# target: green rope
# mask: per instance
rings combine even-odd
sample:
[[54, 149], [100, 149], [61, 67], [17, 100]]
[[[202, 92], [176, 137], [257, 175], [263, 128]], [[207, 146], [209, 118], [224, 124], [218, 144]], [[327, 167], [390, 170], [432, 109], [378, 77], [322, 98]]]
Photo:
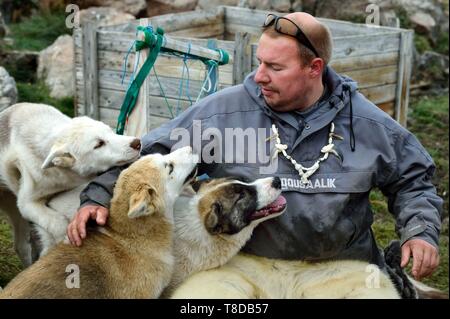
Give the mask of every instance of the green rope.
[[157, 28], [156, 34], [152, 32], [152, 29], [140, 26], [137, 27], [138, 31], [142, 31], [144, 33], [145, 41], [136, 41], [136, 52], [145, 48], [150, 48], [150, 53], [143, 65], [128, 89], [123, 103], [121, 109], [118, 120], [118, 124], [116, 130], [117, 134], [123, 134], [128, 116], [129, 116], [134, 108], [138, 97], [141, 86], [154, 64], [156, 60], [162, 45], [164, 32], [161, 28]]
[[[128, 117], [134, 109], [139, 94], [140, 88], [142, 84], [152, 68], [154, 69], [156, 79], [172, 117], [173, 118], [172, 108], [169, 103], [162, 88], [154, 67], [154, 64], [160, 52], [172, 53], [174, 55], [172, 50], [168, 49], [162, 47], [164, 31], [158, 27], [155, 34], [151, 26], [146, 27], [142, 26], [138, 26], [136, 30], [144, 33], [144, 41], [138, 40], [135, 41], [135, 46], [136, 52], [146, 48], [150, 48], [150, 53], [140, 70], [130, 85], [126, 93], [124, 101], [121, 107], [116, 130], [117, 134], [123, 134]], [[210, 59], [198, 57], [194, 58], [203, 62], [209, 68], [208, 76], [209, 78], [211, 72], [219, 65], [226, 65], [229, 61], [229, 56], [227, 52], [221, 49], [215, 49], [220, 55], [220, 61], [215, 61]], [[206, 83], [206, 79], [200, 92], [199, 97], [202, 95], [203, 88]]]

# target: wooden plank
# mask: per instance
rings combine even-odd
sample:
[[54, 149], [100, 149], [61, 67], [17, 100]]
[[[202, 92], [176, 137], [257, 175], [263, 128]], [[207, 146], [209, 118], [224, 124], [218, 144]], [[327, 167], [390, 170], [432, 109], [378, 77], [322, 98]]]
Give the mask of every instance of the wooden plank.
[[[286, 14], [274, 11], [257, 10], [237, 7], [224, 6], [225, 10], [225, 26], [226, 32], [229, 32], [229, 28], [238, 28], [241, 26], [248, 26], [257, 28], [262, 26], [268, 13], [274, 13], [282, 16]], [[338, 36], [357, 35], [355, 34], [363, 35], [381, 33], [387, 33], [391, 32], [398, 33], [399, 29], [388, 27], [354, 23], [345, 21], [322, 18], [316, 18], [329, 27], [333, 37]]]
[[382, 33], [398, 33], [399, 29], [395, 28], [359, 23], [353, 23], [348, 21], [338, 20], [323, 18], [316, 18], [321, 22], [325, 24], [330, 30], [334, 38], [336, 36], [360, 35], [364, 35]]
[[223, 38], [225, 27], [224, 23], [217, 23], [215, 24], [194, 26], [176, 31], [166, 33], [172, 37], [186, 37], [207, 38], [216, 38], [218, 39]]
[[410, 80], [411, 76], [412, 62], [413, 40], [413, 31], [401, 32], [401, 39], [400, 56], [398, 70], [399, 68], [398, 75], [395, 108], [395, 117], [398, 122], [405, 127], [407, 126], [407, 116], [409, 100]]
[[98, 100], [98, 80], [97, 75], [98, 71], [97, 64], [97, 35], [96, 26], [94, 23], [88, 22], [83, 27], [83, 73], [85, 81], [84, 90], [85, 94], [84, 103], [85, 108], [82, 114], [86, 115], [94, 119], [99, 119]]
[[[393, 57], [398, 56], [400, 41], [400, 34], [390, 34], [387, 36], [378, 34], [370, 37], [366, 36], [359, 36], [335, 39], [333, 51], [332, 63], [336, 63], [342, 59], [345, 64], [351, 67], [353, 57], [354, 58], [358, 58], [358, 64], [357, 68], [359, 68], [373, 56], [381, 55], [386, 55], [387, 60], [396, 59]], [[255, 69], [259, 64], [256, 57], [257, 44], [252, 44], [252, 65]], [[381, 56], [380, 60], [384, 60], [386, 57]]]
[[373, 103], [379, 105], [377, 104], [382, 104], [387, 102], [391, 102], [395, 101], [396, 85], [397, 84], [390, 84], [386, 85], [361, 89], [360, 91], [363, 95]]
[[149, 18], [148, 20], [151, 25], [155, 27], [162, 27], [166, 33], [170, 33], [176, 31], [199, 26], [204, 26], [220, 24], [224, 24], [224, 9], [219, 8], [213, 11], [190, 11], [186, 12], [161, 15]]
[[361, 56], [375, 54], [382, 52], [390, 52], [399, 50], [400, 40], [400, 33], [390, 33], [384, 34], [373, 34], [369, 36], [365, 35], [334, 38], [333, 58], [340, 58], [352, 56]]
[[[193, 55], [210, 59], [219, 60], [220, 54], [216, 51], [206, 48], [207, 44], [205, 39], [194, 39], [192, 38], [184, 39], [173, 37], [168, 37], [166, 36], [163, 42], [163, 47], [174, 50], [178, 52], [185, 53], [189, 52]], [[98, 49], [103, 50], [119, 52], [127, 52], [136, 38], [134, 34], [118, 32], [110, 32], [98, 31]], [[224, 41], [218, 40], [217, 47], [227, 51], [230, 55], [229, 65], [233, 63], [233, 57], [230, 53], [229, 48], [233, 46], [233, 42], [228, 44]], [[140, 33], [137, 38], [141, 38], [142, 34]]]
[[243, 28], [250, 27], [254, 29], [260, 31], [263, 24], [268, 13], [273, 13], [277, 14], [282, 15], [281, 13], [274, 11], [269, 11], [252, 9], [228, 6], [224, 6], [225, 12], [225, 28], [226, 32], [235, 33], [235, 31], [229, 31], [242, 27], [241, 31], [246, 32], [249, 31]]
[[357, 82], [360, 89], [377, 86], [382, 86], [388, 84], [395, 84], [397, 80], [397, 74], [398, 74], [396, 65], [377, 67], [368, 69], [362, 70], [349, 71], [342, 73], [348, 76]]
[[[178, 99], [170, 98], [164, 99], [163, 97], [159, 96], [148, 95], [149, 114], [154, 115], [163, 116], [168, 118], [172, 118], [172, 116], [175, 116], [191, 106], [190, 102], [186, 100], [182, 99]], [[121, 92], [103, 89], [100, 89], [100, 108], [114, 109], [120, 111], [120, 107], [123, 101], [126, 92]]]
[[[117, 119], [119, 115], [119, 111], [114, 109], [110, 109], [102, 108], [100, 110], [100, 117], [102, 121], [103, 122], [111, 127], [111, 128], [115, 129], [117, 125]], [[149, 127], [148, 131], [152, 130], [169, 121], [171, 119], [170, 118], [153, 115], [149, 117]], [[137, 137], [141, 137], [143, 136], [139, 136]]]
[[330, 63], [331, 67], [338, 72], [352, 71], [366, 69], [374, 67], [387, 66], [394, 65], [398, 65], [398, 61], [399, 53], [396, 51], [393, 52], [374, 54], [363, 56], [355, 57], [351, 57], [336, 59], [332, 59]]
[[[226, 27], [226, 34], [233, 35], [233, 36], [238, 32], [244, 32], [254, 36], [251, 39], [253, 43], [257, 42], [262, 32], [261, 27], [255, 26], [251, 26], [235, 24], [231, 24]], [[229, 39], [232, 40], [229, 38], [225, 37], [225, 39]]]
[[[101, 70], [99, 73], [99, 87], [101, 88], [119, 91], [125, 91], [129, 82], [130, 77], [130, 73], [126, 73], [126, 77], [123, 84], [121, 83], [122, 73], [120, 72], [105, 70]], [[181, 79], [179, 78], [164, 76], [157, 69], [158, 78], [163, 90], [167, 96], [174, 97], [178, 97]], [[182, 85], [183, 87], [182, 97], [188, 98], [186, 90], [190, 90], [190, 96], [195, 99], [200, 89], [204, 85], [204, 80], [198, 81], [191, 78], [189, 82], [189, 88], [187, 85], [186, 78]], [[150, 84], [150, 93], [159, 95], [161, 91], [157, 80], [152, 70], [149, 76]], [[219, 82], [219, 89], [232, 85]], [[77, 78], [77, 81], [82, 81], [82, 78]]]
[[251, 72], [251, 53], [250, 38], [250, 34], [245, 32], [237, 32], [235, 39], [235, 52], [234, 54], [235, 58], [233, 66], [233, 76], [232, 80], [233, 85], [242, 83], [247, 75], [247, 74]]
[[[173, 77], [182, 77], [187, 78], [187, 72], [185, 69], [183, 74], [183, 69], [184, 65], [182, 57], [176, 57], [164, 54], [160, 54], [157, 59], [155, 65], [158, 75]], [[108, 51], [98, 51], [98, 62], [100, 70], [108, 70], [120, 72], [123, 72], [123, 66], [125, 55], [124, 53]], [[189, 76], [191, 80], [203, 81], [206, 75], [206, 68], [204, 63], [198, 60], [187, 59], [187, 63], [189, 70]], [[228, 64], [226, 65], [219, 66], [219, 82], [225, 84], [232, 84], [232, 65]], [[131, 72], [134, 65], [135, 54], [129, 54], [127, 62], [127, 72]]]

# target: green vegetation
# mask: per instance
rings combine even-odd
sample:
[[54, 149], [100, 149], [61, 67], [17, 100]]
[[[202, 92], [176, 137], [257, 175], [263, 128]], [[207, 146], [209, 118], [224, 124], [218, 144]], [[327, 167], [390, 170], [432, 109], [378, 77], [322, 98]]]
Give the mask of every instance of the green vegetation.
[[11, 35], [15, 42], [8, 49], [20, 50], [37, 51], [44, 49], [53, 43], [57, 37], [63, 34], [71, 34], [71, 30], [66, 27], [65, 22], [65, 15], [64, 11], [52, 12], [46, 13], [42, 12], [35, 14], [19, 23], [10, 25]]
[[4, 287], [22, 268], [21, 263], [15, 252], [13, 248], [13, 242], [10, 231], [10, 226], [1, 214], [0, 217], [0, 287]]
[[18, 102], [25, 102], [42, 103], [51, 105], [57, 108], [62, 112], [70, 117], [74, 117], [74, 101], [71, 97], [60, 99], [53, 98], [49, 96], [49, 89], [43, 82], [39, 81], [36, 83], [24, 83], [18, 82], [17, 85], [19, 95]]
[[[448, 158], [449, 150], [449, 106], [448, 95], [433, 97], [424, 97], [411, 102], [408, 125], [408, 129], [413, 132], [432, 156], [436, 164], [436, 172], [433, 181], [437, 188], [438, 194], [444, 199], [443, 222], [440, 240], [440, 266], [432, 276], [423, 280], [424, 283], [443, 290], [449, 293], [449, 232], [448, 227], [449, 201], [448, 192], [449, 174], [448, 170], [449, 166]], [[373, 191], [370, 198], [375, 219], [373, 227], [377, 241], [381, 247], [385, 247], [389, 242], [397, 237], [395, 230], [395, 220], [388, 211], [387, 204], [383, 195], [380, 191]], [[408, 268], [410, 270], [412, 262]]]

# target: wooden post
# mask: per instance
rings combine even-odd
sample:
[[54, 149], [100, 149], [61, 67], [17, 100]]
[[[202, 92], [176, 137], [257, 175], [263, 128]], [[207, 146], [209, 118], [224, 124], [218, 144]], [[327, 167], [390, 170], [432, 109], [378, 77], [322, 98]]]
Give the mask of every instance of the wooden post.
[[[147, 133], [150, 129], [150, 110], [151, 106], [149, 102], [150, 94], [149, 95], [150, 88], [149, 90], [150, 83], [149, 76], [147, 76], [139, 89], [139, 94], [135, 106], [133, 110], [130, 114], [128, 118], [128, 122], [125, 128], [125, 135], [140, 137]], [[140, 57], [135, 76], [138, 74], [142, 66], [146, 61], [150, 51], [148, 47], [139, 51]], [[145, 27], [149, 25], [148, 19], [140, 19], [140, 25]]]
[[410, 83], [412, 64], [413, 35], [413, 31], [402, 31], [400, 34], [400, 50], [399, 54], [398, 77], [396, 92], [395, 109], [395, 118], [399, 123], [405, 127], [407, 126], [407, 118], [409, 99]]
[[239, 84], [243, 82], [245, 78], [251, 71], [252, 52], [250, 42], [251, 34], [244, 32], [237, 32], [235, 35], [235, 48], [234, 53], [233, 76], [233, 85]]
[[83, 26], [82, 30], [83, 36], [82, 40], [83, 46], [83, 71], [85, 87], [85, 96], [84, 115], [99, 120], [98, 93], [98, 77], [97, 54], [97, 24], [89, 22]]

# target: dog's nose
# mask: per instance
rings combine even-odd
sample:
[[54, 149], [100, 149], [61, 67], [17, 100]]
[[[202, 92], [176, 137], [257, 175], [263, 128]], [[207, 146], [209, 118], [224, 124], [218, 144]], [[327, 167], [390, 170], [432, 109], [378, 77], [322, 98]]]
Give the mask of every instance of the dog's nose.
[[141, 143], [140, 139], [135, 139], [130, 143], [130, 147], [136, 150], [140, 150], [141, 148]]
[[271, 186], [276, 189], [281, 189], [281, 181], [279, 177], [274, 177], [272, 182]]

